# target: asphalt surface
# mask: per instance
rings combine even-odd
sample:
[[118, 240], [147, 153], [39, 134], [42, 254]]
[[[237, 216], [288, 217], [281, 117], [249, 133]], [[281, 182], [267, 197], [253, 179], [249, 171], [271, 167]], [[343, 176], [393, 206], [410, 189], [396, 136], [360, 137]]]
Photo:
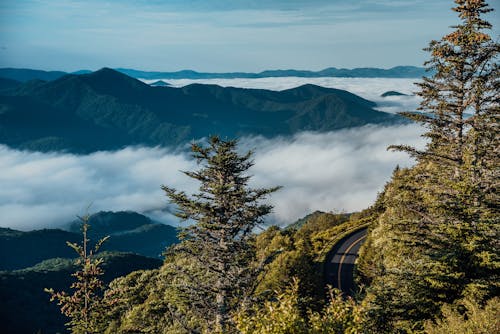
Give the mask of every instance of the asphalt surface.
[[355, 287], [353, 273], [356, 259], [357, 259], [359, 250], [366, 237], [367, 229], [363, 229], [349, 235], [338, 242], [332, 249], [327, 256], [325, 266], [325, 275], [326, 283], [342, 291], [346, 295], [352, 296], [355, 291]]

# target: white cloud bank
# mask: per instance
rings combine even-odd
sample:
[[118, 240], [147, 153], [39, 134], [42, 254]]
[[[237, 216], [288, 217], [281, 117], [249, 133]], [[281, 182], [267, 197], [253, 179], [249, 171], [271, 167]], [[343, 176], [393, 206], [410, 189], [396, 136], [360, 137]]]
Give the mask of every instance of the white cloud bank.
[[[187, 153], [179, 153], [157, 148], [128, 148], [114, 152], [100, 152], [81, 156], [66, 154], [22, 152], [0, 145], [0, 226], [25, 230], [34, 228], [55, 227], [74, 219], [75, 215], [84, 213], [87, 206], [92, 203], [91, 212], [102, 210], [131, 210], [144, 213], [163, 222], [175, 223], [176, 219], [165, 211], [168, 201], [159, 187], [163, 184], [193, 193], [198, 185], [178, 171], [196, 169], [196, 164]], [[390, 176], [396, 165], [407, 166], [412, 162], [405, 154], [385, 151], [389, 144], [402, 143], [420, 146], [424, 143], [419, 136], [421, 129], [415, 125], [388, 127], [366, 127], [321, 134], [315, 133], [302, 133], [290, 138], [265, 139], [261, 138], [243, 138], [240, 143], [242, 149], [255, 148], [255, 165], [250, 172], [253, 186], [269, 186], [282, 185], [283, 189], [271, 196], [270, 201], [276, 208], [270, 217], [270, 221], [281, 225], [288, 224], [314, 210], [340, 210], [351, 211], [363, 209], [372, 203]]]

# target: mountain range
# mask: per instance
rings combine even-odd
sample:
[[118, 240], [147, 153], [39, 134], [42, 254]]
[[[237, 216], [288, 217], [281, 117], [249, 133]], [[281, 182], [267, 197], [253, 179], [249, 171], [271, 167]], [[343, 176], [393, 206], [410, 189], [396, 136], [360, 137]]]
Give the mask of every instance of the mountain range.
[[[350, 69], [330, 67], [319, 71], [299, 70], [290, 69], [286, 70], [268, 70], [257, 73], [240, 72], [220, 73], [213, 73], [199, 72], [191, 70], [182, 70], [173, 72], [151, 71], [145, 71], [133, 69], [119, 68], [115, 70], [135, 78], [148, 79], [221, 79], [244, 78], [288, 77], [359, 77], [372, 78], [376, 77], [385, 78], [420, 78], [426, 74], [426, 70], [422, 67], [408, 66], [398, 66], [389, 69], [373, 68], [358, 68]], [[70, 73], [59, 71], [48, 71], [28, 69], [8, 68], [0, 68], [0, 77], [14, 80], [24, 82], [35, 79], [48, 81], [55, 80], [67, 74], [88, 74], [93, 72], [89, 70], [81, 70]]]
[[280, 91], [226, 87], [212, 85], [192, 84], [181, 88], [167, 87], [152, 87], [138, 80], [111, 69], [105, 68], [92, 73], [77, 75], [66, 75], [54, 81], [33, 80], [23, 83], [11, 80], [4, 80], [0, 92], [0, 143], [15, 148], [39, 151], [65, 151], [80, 153], [118, 149], [129, 145], [166, 146], [176, 145], [215, 134], [230, 138], [248, 135], [261, 135], [266, 136], [289, 135], [302, 131], [328, 131], [371, 124], [392, 124], [404, 121], [401, 117], [375, 110], [376, 104], [346, 91], [307, 84], [296, 88]]
[[286, 70], [268, 70], [257, 73], [238, 72], [226, 73], [206, 73], [189, 70], [184, 70], [173, 72], [163, 72], [143, 71], [131, 69], [119, 68], [116, 70], [133, 77], [144, 79], [223, 79], [246, 78], [251, 79], [273, 77], [304, 77], [308, 78], [321, 77], [350, 77], [373, 78], [377, 77], [384, 78], [420, 78], [426, 74], [425, 68], [410, 66], [398, 66], [389, 69], [371, 68], [358, 68], [350, 69], [330, 67], [319, 71], [299, 70], [290, 69]]
[[[103, 244], [102, 251], [113, 251], [128, 252], [159, 259], [164, 251], [169, 245], [178, 242], [176, 228], [154, 221], [149, 218], [134, 212], [100, 212], [90, 216], [89, 220], [90, 228], [88, 234], [92, 244], [106, 236], [111, 237]], [[68, 247], [66, 242], [80, 243], [82, 239], [81, 232], [81, 222], [78, 220], [68, 223], [61, 229], [47, 229], [24, 232], [6, 228], [0, 228], [0, 270], [17, 270], [33, 266], [40, 262], [53, 258], [73, 258], [77, 256], [74, 250]]]
[[[51, 303], [44, 288], [51, 287], [58, 291], [68, 291], [74, 277], [70, 275], [78, 269], [75, 263], [76, 252], [67, 245], [68, 241], [80, 244], [82, 240], [80, 219], [63, 224], [62, 229], [47, 229], [25, 232], [0, 227], [0, 301], [0, 320], [2, 324], [2, 332], [15, 334], [20, 333], [37, 333], [40, 329], [44, 333], [66, 332], [64, 324], [67, 320], [60, 312], [56, 303]], [[176, 228], [153, 221], [149, 218], [134, 212], [99, 212], [90, 216], [88, 235], [91, 247], [102, 237], [109, 235], [110, 237], [103, 245], [99, 257], [103, 258], [104, 275], [102, 278], [105, 284], [117, 277], [123, 276], [133, 271], [159, 268], [162, 264], [161, 255], [169, 245], [178, 242]]]

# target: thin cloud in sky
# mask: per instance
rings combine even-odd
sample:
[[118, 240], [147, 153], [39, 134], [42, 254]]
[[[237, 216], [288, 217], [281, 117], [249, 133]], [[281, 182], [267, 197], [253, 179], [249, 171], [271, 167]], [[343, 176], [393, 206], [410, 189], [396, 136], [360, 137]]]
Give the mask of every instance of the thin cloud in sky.
[[[421, 49], [433, 38], [438, 38], [448, 31], [448, 27], [459, 22], [450, 8], [453, 1], [408, 0], [298, 1], [234, 1], [224, 0], [204, 1], [147, 1], [143, 0], [105, 1], [32, 0], [28, 1], [5, 0], [0, 3], [0, 44], [7, 48], [0, 56], [0, 66], [64, 70], [97, 69], [103, 67], [133, 67], [146, 70], [177, 70], [186, 68], [208, 71], [257, 71], [276, 68], [319, 69], [331, 66], [342, 67], [421, 65], [427, 56]], [[491, 16], [493, 22], [498, 21], [498, 13]], [[498, 7], [498, 2], [491, 5]]]

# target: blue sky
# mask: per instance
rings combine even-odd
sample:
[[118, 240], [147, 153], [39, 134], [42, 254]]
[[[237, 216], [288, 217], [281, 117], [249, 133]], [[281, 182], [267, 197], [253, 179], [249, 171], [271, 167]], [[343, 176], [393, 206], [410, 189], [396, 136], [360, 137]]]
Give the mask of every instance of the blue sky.
[[[0, 5], [0, 67], [20, 67], [72, 71], [82, 69], [97, 69], [105, 66], [170, 71], [185, 69], [218, 72], [241, 71], [256, 71], [288, 68], [318, 70], [328, 67], [390, 67], [400, 65], [421, 65], [428, 55], [420, 49], [426, 46], [429, 40], [438, 38], [448, 31], [448, 27], [458, 22], [450, 8], [454, 3], [449, 0], [172, 0], [1, 0]], [[488, 18], [493, 23], [500, 22], [500, 13], [496, 12]], [[490, 5], [500, 10], [500, 0], [490, 0]]]

